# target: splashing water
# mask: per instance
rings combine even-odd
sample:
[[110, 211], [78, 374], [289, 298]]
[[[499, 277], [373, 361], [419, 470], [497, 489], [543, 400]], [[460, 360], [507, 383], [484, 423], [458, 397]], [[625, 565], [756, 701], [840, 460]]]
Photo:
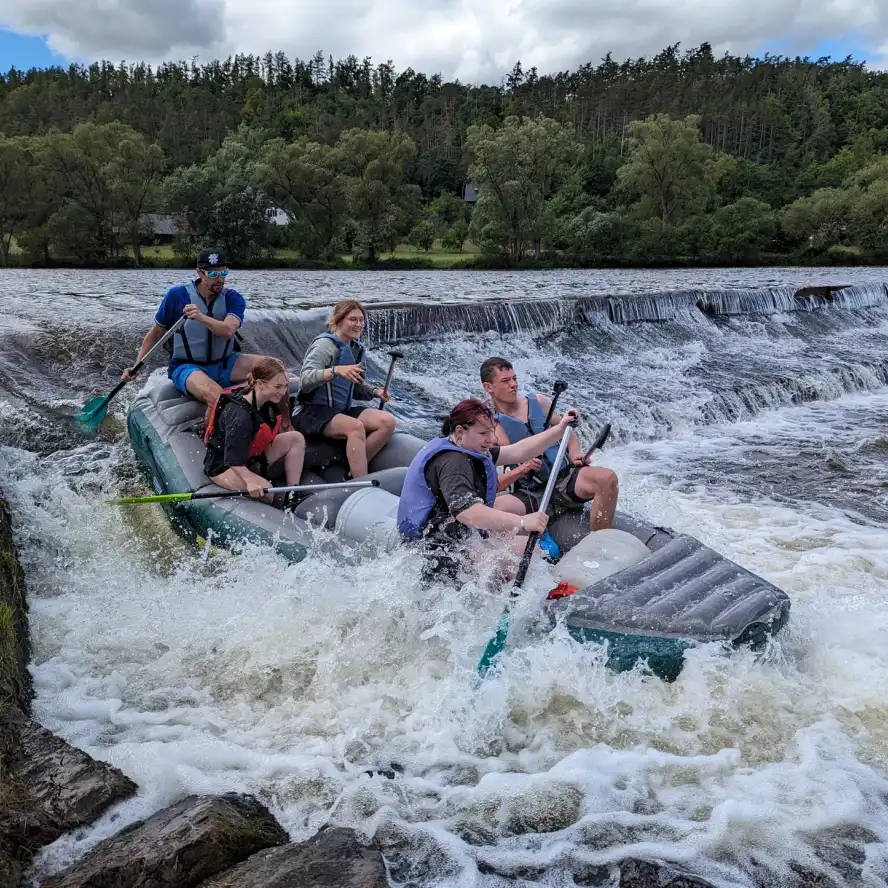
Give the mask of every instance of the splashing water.
[[[888, 332], [877, 308], [861, 306], [772, 316], [681, 319], [655, 325], [607, 323], [539, 338], [532, 331], [445, 336], [411, 346], [397, 373], [402, 393], [411, 395], [409, 426], [428, 432], [455, 398], [478, 392], [477, 365], [489, 354], [513, 358], [522, 383], [546, 391], [558, 374], [571, 382], [563, 402], [585, 410], [587, 439], [604, 419], [614, 421], [617, 440], [595, 459], [619, 472], [622, 509], [691, 534], [778, 585], [794, 599], [790, 625], [761, 657], [705, 644], [689, 652], [683, 673], [670, 685], [637, 671], [612, 674], [598, 645], [578, 645], [561, 629], [542, 634], [534, 615], [553, 580], [546, 565], [534, 565], [515, 610], [515, 629], [498, 670], [477, 686], [474, 667], [503, 607], [502, 591], [490, 589], [483, 576], [464, 588], [421, 587], [418, 561], [407, 550], [348, 568], [319, 553], [294, 566], [255, 546], [232, 552], [195, 547], [175, 536], [159, 509], [114, 510], [102, 501], [119, 488], [141, 483], [121, 430], [41, 456], [15, 445], [0, 448], [0, 483], [11, 499], [30, 593], [37, 715], [47, 726], [136, 779], [141, 793], [90, 830], [62, 839], [42, 854], [33, 877], [45, 876], [106, 835], [188, 792], [250, 791], [266, 802], [297, 841], [327, 822], [351, 826], [381, 843], [395, 880], [425, 886], [502, 886], [506, 877], [568, 885], [627, 856], [669, 859], [721, 885], [793, 884], [799, 870], [820, 872], [828, 884], [849, 884], [851, 875], [827, 850], [840, 845], [856, 849], [860, 884], [881, 885], [888, 831], [888, 636], [885, 474], [888, 392], [877, 371]], [[737, 393], [745, 384], [761, 394], [744, 400]]]

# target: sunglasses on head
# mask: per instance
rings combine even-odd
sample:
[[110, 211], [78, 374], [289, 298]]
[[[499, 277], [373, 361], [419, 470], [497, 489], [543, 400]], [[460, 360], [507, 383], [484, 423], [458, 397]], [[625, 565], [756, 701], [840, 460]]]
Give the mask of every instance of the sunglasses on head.
[[224, 278], [228, 275], [229, 271], [226, 267], [222, 269], [218, 269], [210, 270], [202, 269], [203, 273], [209, 278], [216, 278], [220, 277]]

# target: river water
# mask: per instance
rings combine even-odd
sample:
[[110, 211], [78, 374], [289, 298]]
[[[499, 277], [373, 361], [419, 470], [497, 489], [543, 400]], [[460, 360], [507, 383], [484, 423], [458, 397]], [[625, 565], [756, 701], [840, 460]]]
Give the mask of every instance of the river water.
[[[622, 509], [696, 537], [786, 590], [792, 599], [791, 624], [763, 657], [697, 647], [676, 683], [604, 669], [602, 651], [559, 634], [517, 637], [498, 672], [476, 688], [474, 669], [503, 604], [480, 588], [419, 590], [420, 565], [406, 552], [348, 569], [320, 554], [290, 566], [266, 551], [212, 552], [179, 539], [154, 507], [121, 511], [102, 503], [111, 493], [146, 489], [126, 441], [124, 395], [97, 437], [81, 440], [68, 419], [86, 398], [108, 390], [136, 349], [162, 291], [183, 276], [176, 272], [0, 272], [5, 298], [0, 324], [0, 483], [11, 501], [30, 592], [37, 716], [48, 727], [134, 778], [141, 792], [91, 829], [61, 840], [41, 855], [33, 877], [46, 877], [103, 837], [189, 792], [249, 791], [259, 795], [298, 841], [331, 821], [376, 838], [388, 855], [393, 883], [427, 886], [571, 885], [626, 855], [667, 859], [725, 886], [792, 885], [799, 869], [819, 871], [825, 885], [882, 884], [888, 857], [888, 305], [886, 269], [737, 269], [700, 272], [236, 272], [231, 281], [248, 297], [245, 346], [295, 360], [305, 343], [298, 311], [352, 295], [371, 303], [371, 364], [381, 372], [394, 343], [408, 354], [396, 371], [396, 414], [407, 429], [427, 436], [454, 401], [478, 390], [477, 367], [491, 353], [511, 357], [523, 383], [546, 392], [559, 376], [571, 384], [565, 399], [585, 411], [585, 438], [609, 420], [615, 435], [597, 460], [620, 474]], [[542, 565], [529, 578], [518, 611], [529, 621], [552, 579]], [[794, 286], [855, 285], [831, 301], [792, 299]], [[827, 863], [839, 845], [857, 857], [859, 873]], [[392, 779], [366, 772], [395, 762], [402, 770]]]

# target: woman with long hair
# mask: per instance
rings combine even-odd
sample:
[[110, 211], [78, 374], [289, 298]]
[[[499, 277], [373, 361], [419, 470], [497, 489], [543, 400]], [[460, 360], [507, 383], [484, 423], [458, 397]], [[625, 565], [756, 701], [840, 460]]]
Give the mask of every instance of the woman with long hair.
[[365, 330], [366, 311], [357, 300], [344, 300], [335, 305], [328, 323], [329, 332], [318, 335], [309, 346], [301, 366], [299, 406], [293, 417], [294, 428], [306, 436], [321, 436], [344, 440], [351, 477], [356, 478], [368, 474], [368, 464], [385, 446], [395, 429], [395, 417], [389, 413], [371, 407], [354, 405], [355, 400], [389, 399], [389, 394], [365, 384], [364, 350], [358, 340]]
[[[289, 378], [284, 364], [274, 357], [262, 357], [252, 368], [245, 387], [224, 390], [212, 409], [204, 438], [207, 448], [204, 464], [204, 472], [215, 484], [228, 489], [247, 489], [252, 498], [273, 502], [271, 495], [262, 493], [274, 481], [285, 479], [287, 486], [299, 485], [301, 478], [305, 453], [305, 440], [302, 434], [292, 429], [289, 416]], [[282, 498], [276, 505], [283, 505], [287, 498]]]

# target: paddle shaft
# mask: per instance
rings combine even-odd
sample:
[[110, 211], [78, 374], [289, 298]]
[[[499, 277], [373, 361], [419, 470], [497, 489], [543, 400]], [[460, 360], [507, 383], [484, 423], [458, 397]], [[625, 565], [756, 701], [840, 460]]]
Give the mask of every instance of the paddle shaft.
[[[394, 367], [396, 360], [404, 356], [399, 352], [389, 352], [389, 354], [391, 359], [383, 389], [384, 394], [388, 394], [391, 380], [393, 375]], [[384, 410], [386, 405], [385, 397], [381, 397], [379, 407], [380, 410]]]
[[[311, 485], [299, 485], [263, 488], [263, 494], [270, 494], [290, 492], [310, 492], [333, 489], [344, 489], [374, 487], [380, 486], [380, 482], [375, 479], [366, 481], [342, 482]], [[199, 499], [238, 496], [249, 496], [249, 490], [237, 490], [236, 491], [212, 492], [199, 492], [192, 495], [191, 499]]]
[[544, 430], [548, 428], [555, 410], [556, 405], [562, 393], [568, 388], [568, 384], [557, 380], [553, 389], [553, 396], [550, 403], [550, 407], [544, 422]]
[[[512, 594], [515, 595], [514, 589], [521, 588], [530, 565], [535, 546], [540, 536], [540, 532], [532, 532], [529, 536], [518, 570]], [[558, 472], [551, 471], [537, 512], [546, 512], [548, 507], [558, 479]], [[560, 443], [555, 464], [560, 466], [567, 451], [573, 429], [576, 423], [572, 422], [567, 425]]]
[[[154, 352], [169, 340], [188, 319], [183, 315], [171, 326], [147, 353], [130, 368], [130, 372], [135, 375]], [[109, 401], [131, 380], [125, 378], [120, 380], [107, 396], [107, 401]]]
[[[561, 381], [556, 381], [553, 388], [553, 394], [548, 412], [543, 425], [543, 430], [548, 429], [552, 418], [554, 414], [556, 406], [561, 394], [568, 388], [568, 383]], [[544, 460], [547, 459], [543, 453], [540, 458]], [[528, 411], [531, 409], [528, 405]]]
[[[105, 501], [109, 504], [116, 505], [145, 504], [169, 502], [185, 502], [193, 500], [239, 496], [249, 496], [249, 491], [245, 490], [224, 491], [219, 491], [173, 494], [162, 494], [153, 496], [125, 498]], [[374, 480], [331, 483], [311, 485], [299, 485], [263, 488], [263, 494], [270, 494], [296, 491], [301, 492], [313, 492], [332, 489], [350, 489], [380, 486], [380, 481]]]

